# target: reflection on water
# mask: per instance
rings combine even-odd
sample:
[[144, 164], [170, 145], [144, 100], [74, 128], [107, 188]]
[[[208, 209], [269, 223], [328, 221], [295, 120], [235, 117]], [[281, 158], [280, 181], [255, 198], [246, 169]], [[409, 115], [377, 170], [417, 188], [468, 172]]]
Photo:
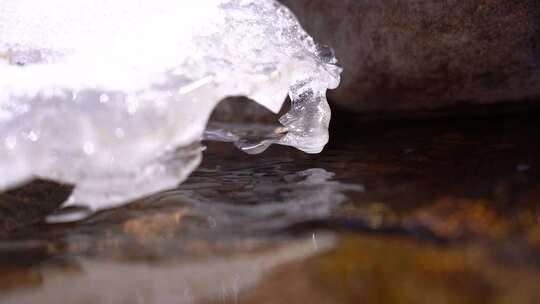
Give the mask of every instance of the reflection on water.
[[[313, 163], [294, 160], [301, 152], [280, 148], [263, 158], [241, 154], [228, 144], [214, 143], [209, 146], [204, 162], [188, 181], [176, 189], [160, 193], [117, 209], [102, 211], [80, 222], [61, 224], [42, 224], [22, 229], [0, 244], [0, 261], [5, 263], [22, 253], [33, 253], [27, 258], [17, 258], [22, 264], [12, 268], [4, 280], [27, 282], [31, 275], [33, 284], [0, 284], [0, 299], [9, 303], [59, 303], [189, 303], [220, 300], [233, 303], [241, 291], [256, 284], [264, 274], [277, 266], [328, 250], [333, 245], [333, 236], [324, 232], [314, 232], [304, 236], [292, 236], [281, 232], [289, 226], [307, 221], [329, 218], [337, 206], [346, 200], [346, 193], [364, 191], [363, 186], [336, 181], [332, 172], [323, 168], [311, 167]], [[76, 216], [80, 210], [74, 210]]]
[[[265, 231], [284, 227], [299, 222], [308, 220], [328, 217], [333, 209], [346, 199], [344, 191], [363, 191], [363, 186], [342, 183], [331, 180], [334, 174], [322, 168], [313, 168], [295, 172], [288, 171], [278, 163], [270, 167], [266, 167], [264, 172], [252, 173], [253, 168], [243, 168], [222, 174], [215, 169], [209, 170], [204, 168], [198, 171], [190, 181], [178, 189], [163, 193], [150, 198], [150, 204], [181, 204], [185, 206], [187, 213], [205, 220], [210, 228], [219, 230], [220, 235], [228, 231], [237, 235], [243, 232]], [[216, 173], [220, 174], [220, 178], [215, 177]]]
[[328, 249], [332, 244], [332, 238], [325, 235], [318, 236], [317, 247], [314, 247], [311, 240], [298, 240], [265, 249], [233, 255], [221, 255], [197, 259], [177, 259], [155, 264], [136, 262], [128, 263], [80, 258], [72, 265], [59, 267], [37, 266], [33, 269], [33, 275], [38, 277], [37, 288], [28, 288], [4, 294], [2, 303], [172, 303], [178, 304], [217, 300], [229, 303], [236, 303], [239, 295], [245, 288], [254, 286], [260, 278], [274, 267], [303, 258]]

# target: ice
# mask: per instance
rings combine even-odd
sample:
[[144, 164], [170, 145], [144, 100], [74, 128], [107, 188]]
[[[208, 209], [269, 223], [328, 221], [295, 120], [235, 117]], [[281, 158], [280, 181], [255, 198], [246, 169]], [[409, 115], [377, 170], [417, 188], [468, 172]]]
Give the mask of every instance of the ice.
[[290, 11], [276, 1], [268, 0], [79, 0], [5, 0], [0, 3], [0, 172], [0, 190], [5, 190], [36, 177], [51, 179], [76, 185], [74, 192], [65, 205], [84, 205], [94, 210], [117, 205], [142, 196], [173, 187], [185, 179], [199, 164], [201, 157], [200, 142], [210, 114], [219, 101], [230, 96], [246, 96], [277, 114], [288, 94], [291, 99], [291, 110], [279, 120], [282, 125], [281, 131], [244, 150], [258, 154], [273, 143], [293, 146], [309, 153], [319, 153], [327, 142], [330, 111], [326, 99], [326, 90], [337, 87], [341, 70], [329, 49], [318, 45], [306, 34]]

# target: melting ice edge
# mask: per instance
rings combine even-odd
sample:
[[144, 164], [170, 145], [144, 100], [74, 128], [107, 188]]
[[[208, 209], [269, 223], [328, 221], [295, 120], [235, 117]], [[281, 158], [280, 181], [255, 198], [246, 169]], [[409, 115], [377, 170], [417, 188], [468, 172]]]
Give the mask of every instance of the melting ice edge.
[[327, 142], [330, 111], [326, 98], [326, 91], [339, 85], [341, 68], [330, 50], [317, 44], [302, 28], [293, 13], [274, 0], [200, 0], [196, 1], [142, 0], [133, 5], [131, 0], [108, 1], [36, 0], [21, 0], [0, 3], [0, 178], [0, 190], [5, 190], [37, 177], [73, 184], [76, 188], [64, 206], [83, 205], [93, 210], [112, 207], [152, 193], [174, 187], [184, 180], [200, 163], [202, 153], [199, 144], [211, 112], [220, 101], [229, 96], [246, 96], [274, 112], [278, 112], [287, 95], [291, 98], [291, 109], [278, 120], [283, 125], [284, 135], [262, 140], [252, 152], [262, 152], [269, 144], [289, 145], [309, 153], [319, 153]]

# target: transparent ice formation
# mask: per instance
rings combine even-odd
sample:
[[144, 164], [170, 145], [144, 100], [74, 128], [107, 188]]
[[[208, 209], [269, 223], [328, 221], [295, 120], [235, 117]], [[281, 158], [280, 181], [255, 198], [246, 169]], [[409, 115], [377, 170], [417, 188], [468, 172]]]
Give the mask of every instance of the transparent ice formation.
[[201, 154], [200, 142], [210, 114], [219, 101], [229, 96], [247, 96], [274, 112], [278, 112], [286, 96], [291, 97], [291, 109], [279, 120], [283, 127], [280, 132], [261, 141], [247, 151], [260, 152], [273, 143], [293, 146], [309, 153], [318, 153], [327, 142], [330, 111], [325, 97], [327, 89], [335, 88], [339, 82], [340, 69], [331, 51], [318, 45], [306, 34], [290, 11], [274, 0], [46, 0], [3, 0], [0, 7], [0, 191], [37, 177], [75, 184], [75, 190], [66, 205], [83, 204], [94, 210], [114, 206], [151, 193], [173, 187], [186, 178], [200, 162]]

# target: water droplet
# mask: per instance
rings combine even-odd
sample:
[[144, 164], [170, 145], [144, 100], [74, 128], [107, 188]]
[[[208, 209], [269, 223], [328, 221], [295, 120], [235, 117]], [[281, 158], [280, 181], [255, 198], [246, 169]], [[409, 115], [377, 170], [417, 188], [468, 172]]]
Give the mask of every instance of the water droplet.
[[106, 94], [101, 94], [99, 97], [99, 102], [102, 103], [107, 103], [110, 99], [110, 97]]
[[133, 95], [128, 95], [126, 98], [127, 110], [129, 114], [134, 114], [136, 111], [137, 113], [138, 105], [138, 99]]
[[34, 142], [36, 142], [39, 138], [39, 134], [33, 130], [32, 130], [26, 134], [26, 138], [31, 141]]
[[210, 228], [213, 229], [217, 227], [217, 223], [214, 217], [210, 216], [207, 219], [208, 223]]
[[6, 147], [9, 149], [13, 149], [15, 148], [17, 143], [17, 139], [16, 138], [12, 136], [7, 136], [9, 137], [6, 137], [4, 142]]
[[123, 129], [121, 128], [116, 128], [114, 132], [116, 137], [120, 139], [124, 137], [125, 135], [125, 133]]
[[95, 147], [93, 143], [89, 142], [85, 142], [83, 146], [84, 153], [88, 155], [92, 155], [95, 151]]

